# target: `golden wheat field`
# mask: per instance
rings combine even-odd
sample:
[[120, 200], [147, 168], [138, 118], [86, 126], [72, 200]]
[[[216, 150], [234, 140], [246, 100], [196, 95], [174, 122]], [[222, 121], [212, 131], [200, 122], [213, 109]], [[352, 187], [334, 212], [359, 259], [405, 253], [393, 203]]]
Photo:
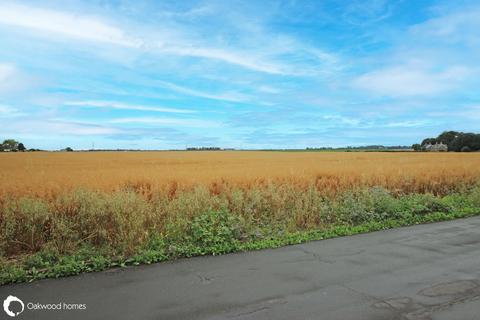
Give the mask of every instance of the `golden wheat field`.
[[441, 193], [445, 190], [462, 183], [472, 183], [480, 178], [480, 153], [424, 153], [402, 152], [267, 152], [256, 151], [184, 152], [89, 152], [57, 153], [49, 152], [27, 153], [0, 153], [0, 190], [2, 194], [17, 196], [22, 195], [53, 196], [64, 191], [81, 187], [107, 191], [111, 191], [129, 187], [146, 194], [161, 190], [177, 191], [199, 185], [207, 186], [214, 193], [221, 192], [223, 188], [236, 187], [246, 188], [271, 183], [286, 183], [301, 187], [314, 184], [318, 190], [330, 193], [358, 186], [380, 185], [392, 190], [407, 192], [426, 192]]

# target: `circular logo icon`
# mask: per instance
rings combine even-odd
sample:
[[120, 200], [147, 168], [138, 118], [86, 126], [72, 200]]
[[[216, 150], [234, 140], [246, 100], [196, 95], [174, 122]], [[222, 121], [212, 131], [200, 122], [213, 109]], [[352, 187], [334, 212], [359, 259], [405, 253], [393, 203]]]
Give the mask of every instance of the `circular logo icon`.
[[[11, 317], [19, 316], [17, 315], [21, 314], [24, 310], [24, 305], [23, 301], [16, 297], [11, 295], [10, 295], [4, 300], [3, 305], [4, 311], [7, 312], [5, 313]], [[18, 302], [21, 306], [21, 310], [17, 312], [16, 313], [10, 310], [10, 304], [13, 302]]]

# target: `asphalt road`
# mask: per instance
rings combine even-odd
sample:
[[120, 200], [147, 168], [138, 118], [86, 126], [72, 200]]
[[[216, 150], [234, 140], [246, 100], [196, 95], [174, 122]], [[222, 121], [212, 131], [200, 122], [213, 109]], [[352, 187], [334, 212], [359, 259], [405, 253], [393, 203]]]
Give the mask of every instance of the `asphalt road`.
[[[179, 260], [174, 262], [87, 274], [75, 277], [0, 287], [1, 301], [11, 294], [19, 298], [25, 303], [25, 311], [16, 318], [21, 319], [318, 319], [423, 319], [480, 319], [480, 217], [454, 221], [424, 225], [314, 242], [271, 250]], [[41, 311], [28, 309], [28, 304], [37, 303], [86, 304], [86, 310]], [[13, 319], [0, 310], [0, 318]], [[18, 311], [20, 304], [9, 306]]]

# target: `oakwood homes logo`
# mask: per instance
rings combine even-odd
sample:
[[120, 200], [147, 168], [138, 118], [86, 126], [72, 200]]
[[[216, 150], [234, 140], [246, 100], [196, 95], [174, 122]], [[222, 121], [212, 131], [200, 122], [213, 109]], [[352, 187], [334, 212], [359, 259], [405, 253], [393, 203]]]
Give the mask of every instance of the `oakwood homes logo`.
[[[3, 305], [4, 310], [8, 316], [13, 317], [17, 316], [23, 312], [25, 308], [23, 301], [16, 297], [11, 295], [10, 295], [4, 300]], [[12, 304], [15, 302], [21, 306], [21, 310], [16, 312], [11, 310], [10, 308]]]
[[70, 311], [83, 311], [87, 309], [86, 304], [70, 303], [61, 302], [55, 303], [50, 303], [30, 302], [24, 303], [20, 298], [10, 295], [3, 301], [3, 308], [6, 314], [11, 317], [16, 317], [23, 313], [26, 309], [30, 311], [57, 311], [61, 310]]

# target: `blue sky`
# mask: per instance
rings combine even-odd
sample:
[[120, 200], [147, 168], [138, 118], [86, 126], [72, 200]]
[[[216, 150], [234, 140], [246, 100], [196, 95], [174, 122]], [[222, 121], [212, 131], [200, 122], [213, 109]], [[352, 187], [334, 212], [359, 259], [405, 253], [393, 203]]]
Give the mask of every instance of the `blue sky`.
[[447, 129], [478, 132], [480, 127], [480, 3], [476, 1], [353, 1], [216, 1], [43, 1], [0, 1], [0, 137], [21, 140], [29, 147], [55, 149], [69, 146], [76, 148], [125, 148], [162, 149], [208, 146], [244, 148], [294, 148], [377, 144], [408, 145]]

